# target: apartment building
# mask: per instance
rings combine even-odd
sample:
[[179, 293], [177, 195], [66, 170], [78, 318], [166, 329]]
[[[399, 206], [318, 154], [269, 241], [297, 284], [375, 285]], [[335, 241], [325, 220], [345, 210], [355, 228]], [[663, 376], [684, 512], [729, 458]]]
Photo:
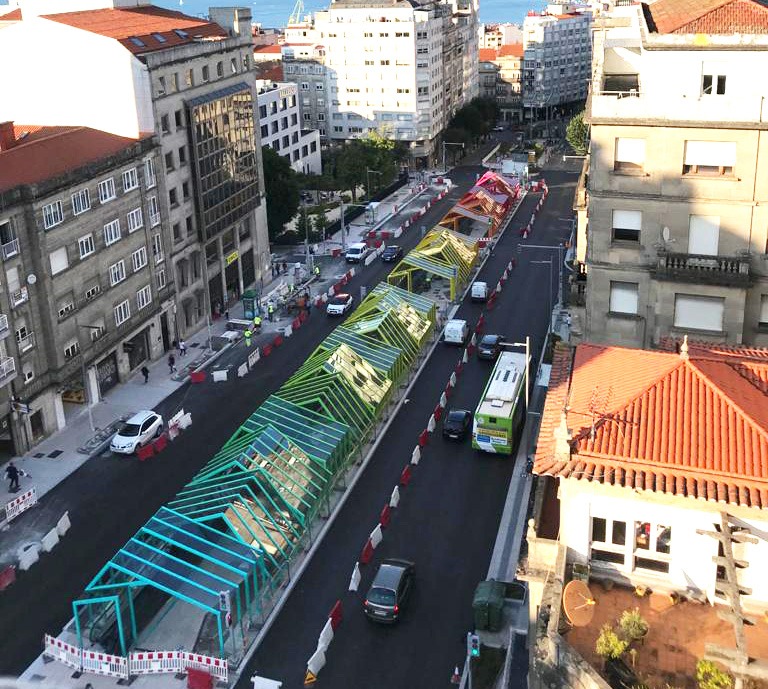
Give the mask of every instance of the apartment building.
[[595, 34], [595, 74], [588, 111], [591, 136], [586, 202], [586, 294], [583, 333], [591, 341], [650, 347], [666, 336], [698, 338], [731, 344], [768, 345], [768, 154], [765, 137], [767, 82], [753, 77], [768, 68], [768, 9], [760, 2], [720, 2], [715, 12], [680, 0], [658, 0], [643, 11], [641, 5], [621, 6], [602, 19]]
[[[251, 12], [247, 9], [212, 8], [214, 22], [127, 0], [98, 0], [84, 4], [79, 0], [58, 2], [23, 2], [13, 13], [19, 20], [3, 29], [0, 58], [4, 64], [23, 63], [25, 70], [2, 70], [0, 85], [5, 96], [0, 103], [0, 117], [49, 125], [81, 125], [135, 139], [141, 132], [157, 132], [163, 160], [157, 174], [165, 176], [170, 212], [170, 259], [177, 289], [175, 338], [200, 328], [208, 314], [218, 312], [269, 270], [269, 253], [258, 127], [255, 123], [255, 87], [252, 66]], [[51, 61], [37, 48], [44, 43], [57, 58]], [[83, 74], [99, 88], [83, 88]]]
[[[324, 49], [325, 81], [314, 83], [316, 89], [325, 91], [328, 114], [326, 132], [330, 140], [343, 140], [362, 136], [372, 130], [408, 145], [412, 159], [422, 165], [434, 163], [438, 156], [438, 137], [456, 110], [478, 95], [477, 26], [477, 4], [473, 1], [439, 0], [385, 1], [336, 0], [327, 10], [314, 14], [314, 30]], [[286, 78], [293, 80], [287, 69]]]
[[[480, 49], [479, 54], [481, 74], [481, 87], [486, 95], [497, 101], [500, 109], [500, 117], [504, 122], [513, 123], [523, 122], [522, 72], [523, 54], [523, 47], [521, 43], [504, 45], [497, 49]], [[491, 69], [482, 65], [494, 64], [496, 77], [494, 92], [490, 92], [490, 85]]]
[[523, 23], [523, 96], [525, 107], [531, 111], [548, 111], [554, 106], [570, 106], [586, 99], [590, 75], [592, 14], [582, 6], [569, 3], [550, 3], [542, 13], [529, 12]]
[[21, 454], [44, 437], [64, 427], [69, 412], [81, 409], [83, 403], [98, 401], [104, 393], [143, 364], [170, 349], [174, 315], [173, 278], [167, 266], [168, 210], [157, 141], [150, 132], [135, 140], [83, 127], [52, 127], [26, 126], [0, 123], [0, 237], [3, 268], [0, 309], [0, 453]]
[[497, 85], [499, 78], [499, 67], [493, 61], [496, 51], [489, 49], [481, 49], [479, 52], [479, 65], [478, 69], [479, 81], [479, 96], [482, 98], [496, 100]]
[[277, 82], [257, 80], [256, 84], [258, 91], [257, 100], [259, 111], [259, 120], [262, 145], [270, 147], [288, 160], [295, 171], [306, 174], [322, 174], [322, 168], [319, 137], [318, 131], [304, 129], [298, 102], [298, 89], [296, 83]]
[[510, 23], [502, 23], [498, 24], [481, 24], [479, 27], [479, 49], [490, 49], [497, 50], [505, 45], [518, 43], [522, 43], [523, 37], [523, 33], [522, 29], [519, 25]]

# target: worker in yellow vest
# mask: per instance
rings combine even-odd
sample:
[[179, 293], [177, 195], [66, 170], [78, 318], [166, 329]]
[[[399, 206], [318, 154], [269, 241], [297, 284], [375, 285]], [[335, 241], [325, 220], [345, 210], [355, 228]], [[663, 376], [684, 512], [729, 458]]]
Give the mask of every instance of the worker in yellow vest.
[[262, 323], [262, 319], [260, 315], [256, 315], [253, 320], [254, 328], [254, 329], [258, 334], [260, 331]]
[[244, 333], [244, 334], [245, 341], [247, 349], [251, 347], [252, 336], [252, 332], [250, 329], [246, 329]]

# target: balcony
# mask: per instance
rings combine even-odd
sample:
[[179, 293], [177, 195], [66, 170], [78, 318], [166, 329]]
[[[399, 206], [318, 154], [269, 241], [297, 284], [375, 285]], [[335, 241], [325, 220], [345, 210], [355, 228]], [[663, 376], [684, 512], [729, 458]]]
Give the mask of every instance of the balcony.
[[7, 260], [13, 257], [18, 255], [20, 251], [19, 239], [14, 239], [1, 245], [0, 244], [0, 248], [2, 251], [2, 256], [3, 260]]
[[29, 300], [28, 288], [24, 286], [10, 294], [10, 298], [11, 306], [15, 308], [23, 304]]
[[661, 280], [676, 281], [709, 284], [731, 287], [747, 288], [751, 282], [749, 256], [717, 256], [693, 254], [673, 253], [659, 250], [655, 278]]
[[34, 331], [30, 333], [23, 337], [17, 337], [17, 342], [19, 353], [22, 354], [32, 349], [36, 344]]
[[4, 314], [0, 314], [0, 339], [7, 337], [9, 333], [9, 328], [8, 317]]
[[14, 359], [10, 357], [0, 357], [0, 386], [4, 386], [11, 382], [17, 376]]

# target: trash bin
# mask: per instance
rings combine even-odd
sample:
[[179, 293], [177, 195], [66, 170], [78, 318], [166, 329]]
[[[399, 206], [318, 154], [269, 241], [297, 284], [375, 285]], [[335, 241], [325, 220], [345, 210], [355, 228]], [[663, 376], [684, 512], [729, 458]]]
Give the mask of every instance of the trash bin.
[[478, 583], [473, 598], [473, 608], [475, 630], [484, 630], [497, 631], [501, 629], [505, 587], [503, 583], [493, 580], [489, 580]]

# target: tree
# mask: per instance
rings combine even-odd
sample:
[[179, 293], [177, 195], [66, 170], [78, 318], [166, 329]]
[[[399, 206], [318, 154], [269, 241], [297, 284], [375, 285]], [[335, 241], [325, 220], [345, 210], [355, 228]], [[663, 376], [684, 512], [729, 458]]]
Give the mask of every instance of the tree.
[[302, 242], [309, 237], [311, 241], [312, 228], [313, 226], [312, 221], [304, 206], [299, 211], [296, 221], [295, 226], [298, 237], [298, 239]]
[[589, 130], [588, 125], [585, 121], [584, 117], [585, 113], [581, 111], [570, 120], [566, 129], [566, 140], [574, 151], [576, 155], [585, 155], [588, 151], [588, 142]]
[[300, 192], [296, 174], [290, 166], [289, 162], [269, 147], [265, 146], [262, 150], [266, 198], [267, 196], [267, 214], [268, 230], [270, 241], [274, 241], [284, 230], [284, 225], [295, 216], [299, 206]]
[[325, 232], [329, 225], [325, 210], [321, 206], [316, 209], [314, 216], [314, 230], [319, 239], [323, 239], [325, 235]]

